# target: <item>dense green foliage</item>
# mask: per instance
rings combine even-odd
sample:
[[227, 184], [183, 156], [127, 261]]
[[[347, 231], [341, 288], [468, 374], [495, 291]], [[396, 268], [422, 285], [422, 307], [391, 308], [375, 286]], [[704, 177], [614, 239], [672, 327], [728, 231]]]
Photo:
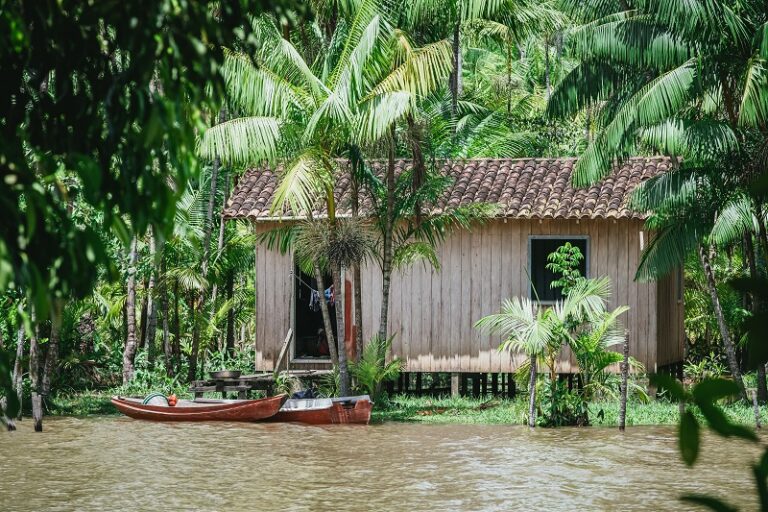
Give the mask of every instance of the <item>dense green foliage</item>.
[[[755, 286], [731, 287], [731, 280], [765, 276], [768, 253], [765, 174], [768, 151], [768, 27], [764, 5], [756, 0], [695, 0], [681, 4], [663, 1], [416, 0], [409, 2], [357, 0], [269, 6], [248, 2], [60, 3], [3, 2], [0, 16], [2, 68], [0, 131], [0, 215], [0, 348], [8, 352], [0, 364], [8, 413], [13, 413], [15, 388], [24, 398], [40, 393], [50, 407], [55, 395], [116, 388], [133, 394], [155, 389], [179, 392], [209, 369], [253, 367], [254, 314], [253, 244], [264, 243], [299, 252], [308, 273], [338, 275], [372, 258], [386, 276], [420, 260], [439, 269], [436, 247], [455, 229], [467, 229], [495, 212], [492, 208], [465, 207], [425, 219], [421, 210], [451, 184], [433, 171], [436, 158], [578, 156], [574, 182], [583, 186], [603, 177], [614, 163], [633, 155], [660, 154], [672, 157], [672, 171], [642, 184], [631, 206], [651, 214], [646, 227], [653, 233], [636, 274], [642, 280], [684, 271], [689, 376], [695, 380], [729, 373], [740, 383], [742, 370], [759, 370], [745, 382], [768, 401], [763, 366], [768, 357], [753, 333], [768, 301]], [[543, 425], [595, 422], [587, 404], [617, 398], [618, 380], [610, 370], [618, 361], [623, 309], [605, 310], [606, 283], [578, 276], [579, 249], [565, 247], [552, 256], [548, 268], [557, 273], [566, 298], [557, 309], [513, 300], [501, 307], [507, 321], [494, 324], [510, 337], [505, 347], [523, 350], [551, 371], [530, 386]], [[244, 168], [266, 164], [280, 171], [274, 206], [308, 218], [314, 210], [328, 214], [258, 238], [247, 223], [220, 220], [224, 205]], [[386, 362], [387, 344], [368, 350], [362, 339], [388, 338], [385, 315], [378, 333], [357, 333], [361, 361], [352, 361], [329, 339], [336, 372], [327, 380], [328, 392], [348, 391], [350, 373], [359, 387], [373, 392], [397, 369]], [[349, 180], [356, 195], [364, 189], [374, 201], [371, 220], [349, 219], [336, 218], [333, 190], [340, 180]], [[556, 352], [568, 344], [578, 359], [583, 385], [571, 393], [554, 377]], [[394, 177], [394, 158], [412, 158], [414, 169]], [[384, 177], [371, 173], [373, 160], [387, 163]]]

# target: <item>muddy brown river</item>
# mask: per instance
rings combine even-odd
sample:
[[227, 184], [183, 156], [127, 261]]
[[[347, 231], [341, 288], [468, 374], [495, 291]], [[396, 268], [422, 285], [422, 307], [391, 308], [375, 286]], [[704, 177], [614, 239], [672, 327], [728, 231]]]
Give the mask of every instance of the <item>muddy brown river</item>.
[[[758, 453], [737, 441], [724, 441], [709, 436], [704, 442], [703, 463], [691, 470], [680, 464], [674, 428], [631, 427], [624, 435], [606, 428], [535, 430], [515, 426], [436, 425], [390, 423], [365, 427], [353, 426], [313, 427], [285, 424], [161, 424], [112, 417], [83, 419], [67, 418], [46, 419], [44, 434], [34, 434], [27, 419], [16, 433], [0, 433], [0, 511], [198, 510], [203, 511], [370, 511], [651, 510], [693, 510], [676, 499], [683, 492], [715, 493], [748, 510], [756, 508], [747, 463]], [[738, 461], [730, 462], [734, 454], [742, 454]]]

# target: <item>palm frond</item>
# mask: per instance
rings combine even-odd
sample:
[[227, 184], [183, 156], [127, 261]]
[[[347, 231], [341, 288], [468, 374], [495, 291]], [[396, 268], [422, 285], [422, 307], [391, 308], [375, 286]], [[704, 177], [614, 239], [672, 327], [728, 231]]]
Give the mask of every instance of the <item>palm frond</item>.
[[274, 161], [277, 156], [277, 146], [280, 139], [280, 124], [278, 119], [269, 117], [242, 117], [219, 124], [207, 129], [204, 133], [199, 143], [198, 152], [204, 159], [212, 160], [217, 157], [228, 164], [233, 165], [250, 165], [265, 161]]

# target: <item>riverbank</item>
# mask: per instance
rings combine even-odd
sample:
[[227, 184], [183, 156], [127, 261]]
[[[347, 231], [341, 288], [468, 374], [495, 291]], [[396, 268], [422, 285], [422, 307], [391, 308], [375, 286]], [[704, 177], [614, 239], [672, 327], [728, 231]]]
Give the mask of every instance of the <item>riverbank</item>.
[[[528, 403], [523, 397], [513, 400], [486, 400], [469, 398], [431, 397], [415, 397], [398, 395], [391, 398], [387, 405], [380, 404], [373, 412], [372, 423], [397, 422], [439, 424], [525, 424]], [[50, 402], [48, 414], [54, 416], [72, 416], [119, 415], [110, 402], [111, 392], [90, 392], [55, 396]], [[628, 403], [626, 426], [653, 425], [676, 425], [679, 420], [679, 404], [661, 400], [646, 403]], [[590, 403], [590, 419], [594, 427], [613, 427], [618, 425], [619, 406], [617, 402]], [[752, 407], [742, 404], [728, 404], [723, 406], [725, 413], [732, 421], [754, 427], [754, 413]], [[761, 423], [768, 426], [768, 406], [761, 406]]]
[[[373, 412], [373, 421], [380, 422], [393, 421], [444, 424], [526, 424], [528, 400], [524, 398], [512, 400], [486, 400], [467, 398], [441, 398], [394, 396], [386, 407]], [[647, 403], [632, 402], [627, 405], [626, 426], [652, 425], [676, 425], [679, 421], [679, 405], [665, 400], [658, 400]], [[618, 427], [619, 407], [618, 402], [597, 402], [589, 404], [590, 420], [593, 426]], [[734, 422], [749, 426], [754, 426], [754, 412], [752, 407], [744, 404], [727, 404], [722, 406], [726, 415]], [[768, 406], [760, 406], [761, 424], [768, 425]]]

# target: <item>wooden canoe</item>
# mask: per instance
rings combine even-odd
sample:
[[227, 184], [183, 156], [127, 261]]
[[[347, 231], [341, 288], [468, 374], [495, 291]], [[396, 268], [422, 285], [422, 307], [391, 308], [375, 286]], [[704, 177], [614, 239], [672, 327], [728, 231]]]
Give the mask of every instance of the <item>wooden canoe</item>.
[[198, 401], [180, 400], [176, 406], [160, 405], [144, 405], [141, 399], [118, 397], [113, 397], [111, 401], [119, 411], [128, 416], [135, 419], [158, 421], [241, 421], [245, 422], [263, 420], [275, 415], [286, 400], [288, 395], [283, 394], [277, 396], [255, 400], [204, 400]]
[[292, 422], [316, 425], [335, 424], [369, 424], [373, 404], [367, 395], [354, 397], [345, 397], [329, 399], [288, 399], [275, 416], [271, 417], [266, 421], [281, 422]]

